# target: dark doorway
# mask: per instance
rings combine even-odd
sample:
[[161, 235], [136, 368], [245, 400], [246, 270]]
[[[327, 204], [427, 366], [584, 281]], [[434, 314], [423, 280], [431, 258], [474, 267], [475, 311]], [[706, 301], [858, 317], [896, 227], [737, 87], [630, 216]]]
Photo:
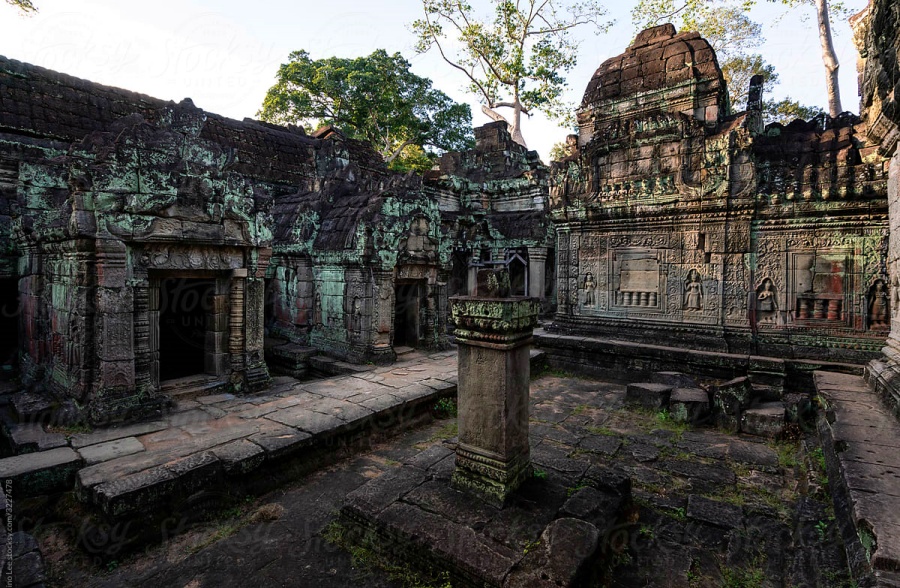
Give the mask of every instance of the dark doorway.
[[205, 373], [206, 339], [209, 316], [212, 312], [214, 280], [179, 278], [161, 280], [160, 285], [159, 343], [160, 365], [160, 380], [167, 380]]
[[459, 295], [468, 295], [468, 260], [471, 253], [467, 250], [456, 250], [452, 253], [451, 260], [451, 271], [449, 279], [448, 288], [450, 296]]
[[17, 364], [17, 360], [19, 341], [18, 322], [20, 311], [18, 299], [18, 280], [11, 278], [6, 279], [0, 279], [0, 364], [3, 368], [3, 372], [14, 370]]
[[510, 295], [517, 296], [528, 296], [528, 291], [526, 279], [528, 258], [527, 250], [510, 250], [507, 255], [509, 276], [510, 278]]
[[422, 286], [417, 282], [410, 282], [406, 283], [400, 283], [396, 285], [394, 335], [394, 347], [417, 347], [419, 343], [419, 311]]

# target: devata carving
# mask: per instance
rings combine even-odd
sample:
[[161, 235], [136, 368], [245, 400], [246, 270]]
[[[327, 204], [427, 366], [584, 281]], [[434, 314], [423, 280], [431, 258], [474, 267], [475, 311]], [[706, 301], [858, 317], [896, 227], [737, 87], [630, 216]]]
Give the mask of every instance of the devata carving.
[[698, 310], [702, 309], [702, 301], [703, 297], [702, 286], [698, 272], [693, 268], [689, 274], [687, 282], [685, 286], [684, 303], [684, 308], [688, 310]]

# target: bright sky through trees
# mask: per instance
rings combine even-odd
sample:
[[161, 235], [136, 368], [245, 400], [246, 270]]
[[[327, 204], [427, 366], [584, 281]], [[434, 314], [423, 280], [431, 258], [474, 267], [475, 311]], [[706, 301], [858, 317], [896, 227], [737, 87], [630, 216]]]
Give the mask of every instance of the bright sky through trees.
[[[462, 90], [467, 81], [435, 55], [414, 53], [415, 36], [407, 26], [421, 16], [421, 0], [332, 0], [325, 2], [274, 0], [158, 0], [152, 3], [105, 0], [37, 0], [38, 14], [23, 17], [12, 6], [0, 2], [0, 54], [94, 81], [177, 101], [190, 96], [195, 104], [208, 111], [239, 119], [255, 116], [279, 68], [293, 50], [305, 49], [315, 58], [364, 56], [381, 47], [389, 53], [400, 51], [411, 63], [413, 73], [433, 79], [435, 86], [457, 101], [470, 103], [476, 126], [489, 121], [474, 98]], [[781, 76], [774, 97], [790, 96], [804, 104], [826, 106], [823, 70], [813, 10], [787, 9], [780, 4], [760, 2], [750, 16], [762, 25], [767, 42], [760, 51]], [[595, 36], [588, 27], [576, 33], [582, 39], [577, 66], [568, 76], [568, 99], [577, 104], [593, 72], [605, 58], [621, 53], [632, 39], [631, 10], [633, 2], [613, 0], [606, 3], [615, 25], [605, 36]], [[857, 112], [856, 53], [847, 23], [839, 21], [834, 28], [844, 108]], [[537, 149], [546, 162], [552, 145], [562, 140], [569, 131], [547, 121], [539, 114], [522, 122], [530, 148]], [[856, 11], [865, 7], [865, 0], [849, 0], [848, 7]], [[473, 6], [488, 5], [480, 0], [472, 0]]]

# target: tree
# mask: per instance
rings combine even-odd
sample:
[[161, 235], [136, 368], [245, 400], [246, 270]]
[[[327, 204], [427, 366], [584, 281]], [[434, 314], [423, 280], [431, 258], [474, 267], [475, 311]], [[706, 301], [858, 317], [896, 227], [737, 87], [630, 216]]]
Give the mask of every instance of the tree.
[[[793, 7], [803, 4], [814, 6], [816, 13], [819, 41], [820, 41], [823, 63], [826, 70], [826, 89], [828, 100], [829, 115], [836, 118], [843, 110], [841, 102], [838, 77], [839, 63], [834, 47], [831, 29], [831, 13], [829, 9], [828, 0], [779, 0], [784, 4]], [[843, 6], [838, 4], [838, 12], [844, 12]]]
[[[521, 116], [540, 111], [553, 120], [566, 120], [574, 109], [561, 98], [567, 85], [564, 75], [575, 66], [578, 44], [571, 36], [572, 30], [581, 25], [592, 24], [601, 33], [609, 26], [600, 20], [607, 11], [595, 0], [493, 0], [493, 21], [480, 19], [465, 0], [423, 0], [424, 17], [414, 22], [411, 27], [418, 37], [417, 50], [421, 53], [435, 47], [445, 61], [468, 78], [467, 90], [478, 96], [484, 113], [493, 120], [507, 122], [513, 139], [522, 146], [526, 144], [521, 131]], [[504, 107], [512, 111], [508, 118], [497, 111]]]
[[12, 6], [17, 8], [24, 14], [30, 13], [37, 12], [37, 8], [31, 0], [6, 0], [6, 3]]
[[[441, 91], [432, 88], [432, 81], [409, 72], [410, 64], [398, 53], [389, 56], [385, 50], [377, 50], [367, 57], [313, 60], [305, 50], [290, 53], [289, 62], [279, 66], [276, 82], [268, 91], [258, 115], [264, 120], [281, 124], [300, 124], [309, 130], [332, 123], [350, 137], [368, 141], [385, 159], [393, 169], [428, 169], [436, 151], [469, 149], [474, 145], [470, 109], [468, 105], [456, 103]], [[420, 148], [415, 155], [403, 156], [411, 146]]]
[[825, 113], [821, 108], [802, 105], [789, 97], [780, 101], [768, 100], [764, 102], [763, 109], [764, 116], [767, 122], [777, 122], [786, 125], [796, 119], [808, 120]]

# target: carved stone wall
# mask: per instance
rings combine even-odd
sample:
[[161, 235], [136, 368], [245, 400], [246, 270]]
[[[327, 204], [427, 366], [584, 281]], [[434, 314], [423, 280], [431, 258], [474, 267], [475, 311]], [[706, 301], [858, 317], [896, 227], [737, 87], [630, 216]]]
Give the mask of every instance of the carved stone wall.
[[861, 106], [862, 115], [868, 125], [873, 154], [885, 158], [883, 165], [888, 178], [887, 195], [891, 233], [884, 252], [888, 276], [878, 276], [884, 286], [876, 282], [872, 287], [871, 304], [887, 314], [890, 327], [889, 335], [881, 357], [870, 363], [866, 374], [870, 385], [882, 394], [900, 417], [900, 297], [900, 198], [900, 151], [897, 147], [900, 140], [900, 14], [895, 3], [888, 0], [872, 0], [867, 8], [850, 20], [854, 30], [854, 40], [860, 53], [859, 61]]
[[554, 229], [548, 218], [548, 169], [540, 161], [538, 155], [513, 141], [504, 121], [487, 124], [475, 129], [476, 147], [469, 151], [444, 154], [435, 168], [424, 175], [424, 193], [439, 202], [442, 240], [441, 257], [449, 262], [444, 264], [445, 270], [458, 278], [450, 295], [467, 294], [474, 286], [474, 270], [470, 264], [488, 261], [503, 262], [517, 255], [524, 260], [524, 279], [529, 285], [527, 291], [522, 283], [518, 294], [535, 296], [543, 301], [545, 311], [550, 310], [553, 302], [546, 294], [552, 290], [552, 272], [546, 272], [545, 263], [548, 253], [555, 245]]
[[551, 217], [558, 230], [557, 289], [558, 308], [553, 329], [733, 353], [857, 361], [874, 356], [886, 335], [883, 300], [887, 286], [887, 179], [880, 161], [868, 147], [865, 127], [852, 115], [759, 128], [751, 113], [729, 114], [723, 79], [711, 47], [695, 33], [677, 33], [670, 24], [643, 31], [624, 54], [602, 63], [589, 84], [578, 113], [579, 131], [575, 152], [551, 168]]

